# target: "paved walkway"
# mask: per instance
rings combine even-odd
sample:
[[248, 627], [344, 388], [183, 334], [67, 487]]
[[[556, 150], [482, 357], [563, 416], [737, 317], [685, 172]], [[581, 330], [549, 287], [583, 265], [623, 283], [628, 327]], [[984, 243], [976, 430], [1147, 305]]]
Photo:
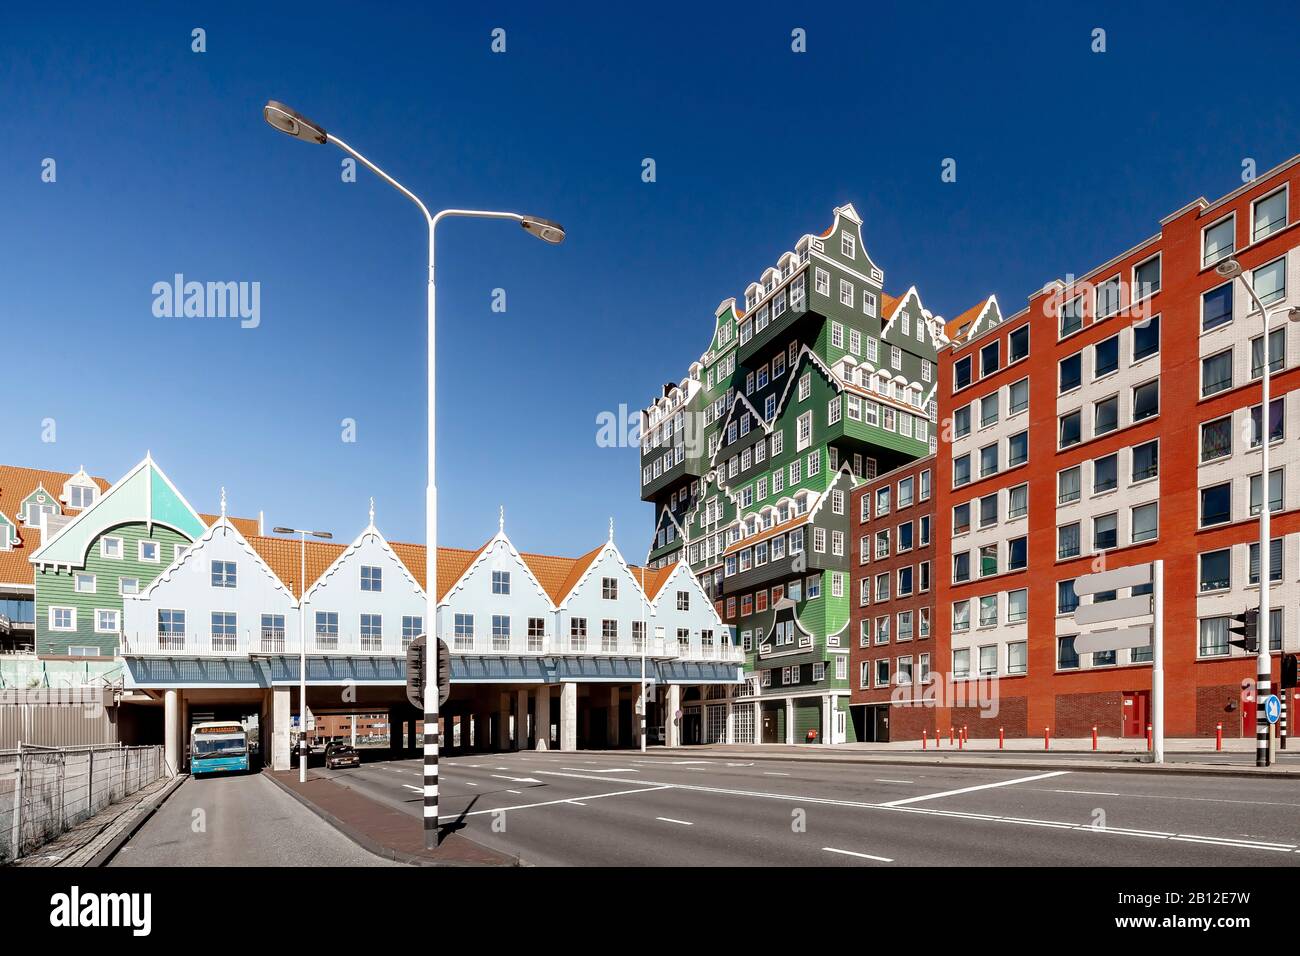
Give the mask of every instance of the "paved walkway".
[[128, 797], [116, 802], [30, 854], [14, 862], [15, 867], [82, 867], [91, 865], [97, 856], [153, 809], [155, 805], [166, 797], [165, 791], [175, 783], [173, 778], [163, 777]]

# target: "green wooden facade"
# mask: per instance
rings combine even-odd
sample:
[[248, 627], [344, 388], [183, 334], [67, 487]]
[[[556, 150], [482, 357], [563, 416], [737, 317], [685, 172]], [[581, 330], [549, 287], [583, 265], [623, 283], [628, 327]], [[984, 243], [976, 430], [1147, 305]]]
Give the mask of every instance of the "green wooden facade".
[[[811, 728], [825, 741], [821, 700], [834, 693], [834, 714], [847, 711], [851, 532], [849, 492], [856, 483], [930, 453], [935, 440], [934, 392], [943, 320], [927, 312], [914, 288], [896, 299], [883, 293], [884, 276], [865, 252], [858, 213], [849, 205], [836, 210], [832, 229], [820, 236], [806, 236], [747, 290], [744, 309], [729, 299], [717, 308], [712, 342], [681, 382], [671, 386], [642, 415], [642, 497], [656, 508], [655, 536], [648, 558], [654, 566], [687, 559], [748, 652], [746, 670], [752, 699], [793, 698], [795, 740], [802, 742]], [[780, 559], [771, 544], [759, 557], [762, 542], [783, 538]], [[790, 641], [781, 615], [793, 616], [795, 639]], [[790, 550], [796, 528], [804, 541], [799, 554]], [[843, 720], [850, 739], [853, 722]]]

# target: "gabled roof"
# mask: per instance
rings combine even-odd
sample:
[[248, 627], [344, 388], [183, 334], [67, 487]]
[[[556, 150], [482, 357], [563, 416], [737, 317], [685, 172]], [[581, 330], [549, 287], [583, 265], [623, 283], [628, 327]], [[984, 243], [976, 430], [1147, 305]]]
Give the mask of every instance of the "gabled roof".
[[991, 309], [996, 312], [998, 308], [995, 295], [988, 298], [978, 303], [965, 311], [945, 325], [945, 334], [956, 345], [963, 344], [964, 340], [977, 332], [986, 313]]
[[[27, 468], [18, 466], [0, 465], [0, 511], [16, 523], [19, 523], [18, 507], [29, 495], [42, 485], [57, 501], [65, 483], [76, 473]], [[95, 477], [91, 478], [102, 492], [107, 491], [111, 484], [106, 479]], [[60, 501], [61, 508], [67, 513], [66, 503]], [[20, 526], [20, 532], [27, 531]]]
[[[259, 519], [237, 517], [227, 515], [226, 520], [246, 538], [250, 536], [257, 536], [261, 531]], [[200, 518], [210, 527], [216, 524], [222, 516], [201, 513]]]
[[201, 560], [200, 555], [205, 546], [219, 533], [228, 532], [234, 536], [235, 543], [254, 560], [254, 562], [275, 579], [278, 586], [284, 587], [292, 598], [293, 592], [285, 578], [275, 570], [253, 546], [249, 540], [231, 520], [224, 516], [218, 516], [201, 538], [194, 542], [192, 547], [186, 549], [183, 555], [154, 580], [142, 594], [147, 598], [159, 587], [171, 580], [172, 574], [192, 560]]

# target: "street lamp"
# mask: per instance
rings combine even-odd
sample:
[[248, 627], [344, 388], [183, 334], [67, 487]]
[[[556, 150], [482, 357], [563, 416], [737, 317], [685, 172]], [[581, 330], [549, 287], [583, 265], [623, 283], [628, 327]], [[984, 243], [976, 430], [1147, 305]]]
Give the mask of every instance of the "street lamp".
[[[1271, 349], [1268, 311], [1236, 258], [1228, 257], [1218, 263], [1214, 269], [1221, 278], [1240, 280], [1254, 306], [1260, 313], [1263, 326], [1262, 353], [1262, 394], [1259, 437], [1261, 450], [1261, 490], [1259, 563], [1260, 600], [1258, 616], [1255, 702], [1256, 706], [1256, 766], [1265, 767], [1270, 763], [1270, 727], [1262, 702], [1271, 692], [1270, 604], [1271, 563], [1270, 534], [1271, 505], [1269, 491], [1269, 474]], [[1291, 307], [1286, 311], [1291, 322], [1300, 322], [1300, 307]]]
[[300, 535], [300, 563], [299, 622], [300, 664], [299, 670], [300, 710], [299, 762], [300, 783], [306, 783], [307, 758], [306, 733], [307, 728], [305, 611], [302, 604], [306, 589], [305, 580], [305, 540], [308, 535], [322, 539], [332, 539], [332, 533], [321, 531], [311, 531], [281, 527], [274, 527], [275, 533], [289, 535], [296, 534]]
[[425, 674], [430, 676], [426, 683], [424, 703], [424, 827], [426, 848], [432, 849], [439, 842], [438, 819], [438, 690], [436, 678], [437, 643], [436, 622], [437, 600], [436, 536], [437, 524], [435, 398], [435, 303], [435, 229], [442, 219], [452, 217], [502, 219], [518, 222], [525, 231], [550, 244], [559, 244], [565, 239], [565, 230], [558, 223], [538, 217], [498, 211], [446, 209], [433, 215], [417, 196], [345, 142], [282, 103], [272, 100], [264, 108], [264, 117], [271, 126], [297, 139], [320, 144], [333, 143], [413, 202], [425, 217], [428, 229], [427, 341], [427, 429], [426, 546], [427, 550]]

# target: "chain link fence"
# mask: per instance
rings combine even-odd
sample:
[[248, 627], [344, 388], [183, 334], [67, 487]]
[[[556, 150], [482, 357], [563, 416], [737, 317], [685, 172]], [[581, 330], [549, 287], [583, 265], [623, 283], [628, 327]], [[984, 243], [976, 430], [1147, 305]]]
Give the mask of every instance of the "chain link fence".
[[158, 780], [165, 772], [162, 746], [98, 745], [56, 748], [22, 744], [16, 749], [0, 750], [0, 865], [32, 851], [109, 806]]

